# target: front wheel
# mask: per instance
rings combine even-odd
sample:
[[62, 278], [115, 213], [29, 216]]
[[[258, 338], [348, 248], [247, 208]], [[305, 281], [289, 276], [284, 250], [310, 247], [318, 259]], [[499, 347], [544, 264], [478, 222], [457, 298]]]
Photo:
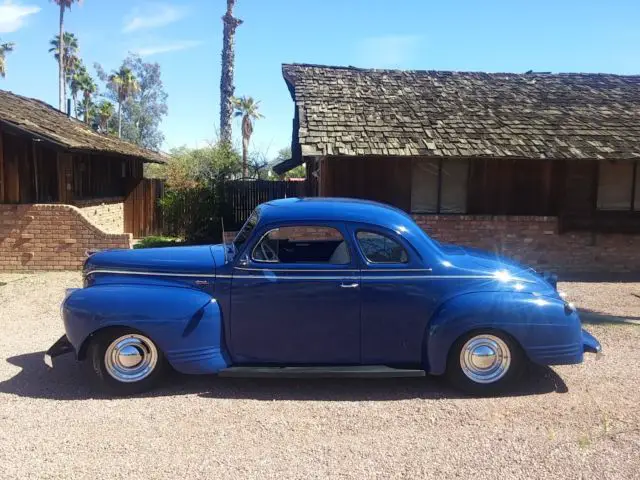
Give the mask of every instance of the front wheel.
[[128, 395], [146, 391], [154, 387], [164, 372], [166, 364], [164, 356], [161, 351], [151, 339], [140, 333], [130, 329], [111, 329], [97, 335], [93, 340], [90, 346], [90, 359], [95, 373], [102, 386], [108, 391], [117, 395]]
[[476, 331], [463, 336], [454, 343], [449, 354], [446, 374], [449, 380], [456, 388], [471, 394], [490, 395], [503, 391], [517, 380], [524, 366], [525, 358], [519, 345], [510, 337], [502, 332], [490, 331]]

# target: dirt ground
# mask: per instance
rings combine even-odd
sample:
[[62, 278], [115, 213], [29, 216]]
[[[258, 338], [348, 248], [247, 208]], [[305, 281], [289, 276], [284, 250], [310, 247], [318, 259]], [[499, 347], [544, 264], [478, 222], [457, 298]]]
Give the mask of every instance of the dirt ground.
[[341, 478], [608, 479], [640, 479], [640, 326], [631, 323], [640, 319], [640, 283], [564, 283], [560, 286], [578, 306], [587, 310], [587, 328], [600, 339], [606, 354], [598, 361], [590, 354], [582, 365], [547, 368], [532, 367], [518, 390], [498, 398], [470, 398], [461, 396], [436, 378], [348, 380], [256, 380], [172, 375], [160, 390], [134, 398], [110, 399], [92, 388], [86, 369], [69, 355], [60, 359], [53, 371], [42, 364], [42, 354], [63, 332], [58, 310], [65, 288], [80, 285], [79, 273], [49, 273], [45, 274], [0, 276], [0, 321], [4, 330], [0, 348], [0, 478]]

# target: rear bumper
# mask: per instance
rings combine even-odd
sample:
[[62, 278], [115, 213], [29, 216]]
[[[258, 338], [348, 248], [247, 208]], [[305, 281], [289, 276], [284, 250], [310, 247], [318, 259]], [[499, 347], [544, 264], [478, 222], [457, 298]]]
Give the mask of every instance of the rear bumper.
[[65, 334], [59, 339], [44, 353], [44, 363], [49, 367], [53, 368], [53, 358], [66, 354], [74, 352], [74, 348]]

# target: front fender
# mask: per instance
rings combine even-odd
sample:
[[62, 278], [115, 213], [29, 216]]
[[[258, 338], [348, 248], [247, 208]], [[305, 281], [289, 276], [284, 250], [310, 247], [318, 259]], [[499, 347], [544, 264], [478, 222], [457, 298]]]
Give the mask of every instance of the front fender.
[[518, 342], [530, 360], [541, 364], [578, 363], [582, 361], [583, 348], [580, 320], [574, 310], [566, 307], [565, 303], [559, 299], [512, 292], [480, 292], [459, 295], [442, 304], [432, 317], [427, 329], [426, 348], [426, 360], [428, 371], [433, 374], [441, 374], [445, 372], [447, 359], [450, 348], [457, 339], [468, 332], [481, 329], [493, 329], [505, 332]]
[[62, 314], [68, 339], [78, 352], [91, 335], [104, 328], [117, 326], [133, 328], [150, 337], [163, 352], [171, 365], [181, 373], [213, 373], [225, 368], [227, 364], [223, 341], [221, 311], [215, 299], [205, 292], [187, 288], [161, 286], [111, 285], [98, 285], [73, 292], [63, 303]]

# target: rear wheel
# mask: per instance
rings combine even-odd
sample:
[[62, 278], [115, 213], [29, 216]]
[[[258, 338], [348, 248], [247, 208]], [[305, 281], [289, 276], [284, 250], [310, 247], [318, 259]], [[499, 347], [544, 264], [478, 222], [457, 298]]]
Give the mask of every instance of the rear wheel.
[[161, 351], [149, 337], [130, 329], [111, 329], [97, 335], [93, 340], [90, 346], [90, 357], [93, 369], [102, 386], [110, 392], [119, 395], [128, 395], [148, 390], [155, 386], [165, 370], [165, 358]]
[[524, 366], [525, 358], [518, 344], [509, 336], [501, 332], [488, 330], [473, 332], [463, 336], [455, 342], [450, 351], [447, 366], [447, 376], [450, 382], [457, 388], [465, 392], [475, 394], [492, 394], [501, 392], [514, 383], [520, 375]]

